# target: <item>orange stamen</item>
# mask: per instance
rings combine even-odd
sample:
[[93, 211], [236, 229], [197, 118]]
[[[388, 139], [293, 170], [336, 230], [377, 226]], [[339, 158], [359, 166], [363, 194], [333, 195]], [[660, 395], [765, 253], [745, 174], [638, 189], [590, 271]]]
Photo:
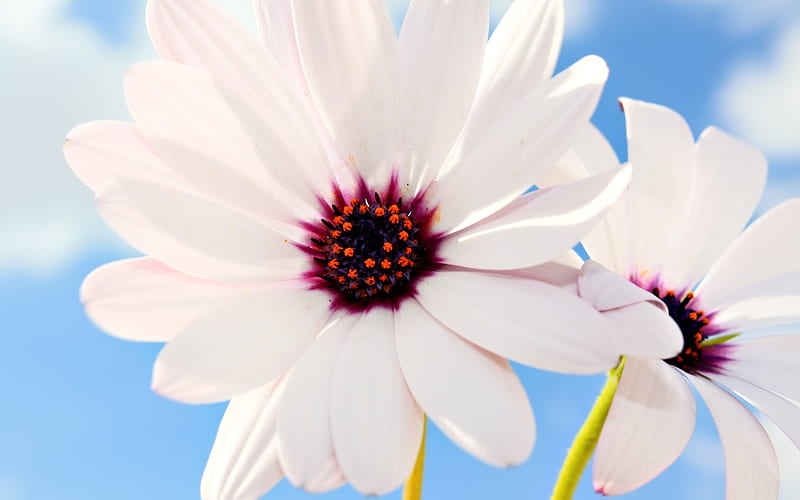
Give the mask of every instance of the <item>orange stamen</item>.
[[375, 284], [376, 282], [375, 278], [373, 277], [367, 277], [365, 281], [366, 284], [371, 286]]
[[407, 241], [409, 236], [407, 232], [405, 231], [400, 231], [398, 235], [399, 239], [403, 241]]
[[393, 249], [393, 245], [389, 242], [384, 242], [383, 247], [384, 251], [389, 252], [391, 252]]
[[382, 207], [377, 207], [374, 212], [376, 216], [380, 217], [384, 215], [385, 213], [385, 209]]
[[398, 215], [394, 214], [395, 215], [391, 215], [389, 218], [390, 223], [394, 224], [398, 224], [400, 220], [400, 218]]
[[368, 268], [372, 268], [374, 267], [376, 263], [374, 259], [369, 258], [364, 261], [364, 265]]
[[328, 262], [328, 267], [330, 267], [332, 269], [338, 269], [339, 263], [340, 262], [336, 259], [333, 259]]
[[385, 259], [384, 258], [381, 262], [381, 267], [385, 269], [389, 269], [392, 265], [392, 264], [389, 260]]
[[348, 222], [345, 222], [342, 226], [343, 230], [346, 232], [352, 230], [352, 223]]
[[345, 256], [349, 257], [353, 257], [354, 255], [354, 249], [349, 247], [344, 250], [344, 252]]
[[345, 206], [344, 208], [343, 206], [342, 212], [346, 215], [352, 215], [353, 211], [353, 207], [351, 206]]
[[353, 269], [349, 269], [348, 273], [348, 277], [352, 279], [356, 278], [358, 275], [358, 274], [357, 270]]

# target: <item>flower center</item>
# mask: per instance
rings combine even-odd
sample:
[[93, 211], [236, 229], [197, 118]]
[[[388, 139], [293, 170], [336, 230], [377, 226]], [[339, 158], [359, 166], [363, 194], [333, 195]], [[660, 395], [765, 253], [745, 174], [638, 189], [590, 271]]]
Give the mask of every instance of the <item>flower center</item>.
[[667, 307], [670, 316], [678, 324], [683, 336], [683, 347], [680, 353], [666, 362], [687, 372], [695, 373], [703, 370], [706, 364], [702, 362], [703, 356], [703, 343], [708, 336], [702, 330], [710, 323], [709, 318], [704, 315], [704, 311], [692, 308], [691, 304], [695, 296], [690, 292], [681, 298], [677, 297], [674, 291], [668, 291], [662, 296], [658, 288], [654, 288], [650, 291], [659, 298]]
[[427, 253], [419, 234], [420, 226], [409, 211], [404, 211], [402, 198], [393, 203], [384, 203], [376, 192], [373, 203], [352, 199], [349, 205], [339, 207], [333, 204], [331, 220], [321, 219], [320, 237], [311, 240], [319, 256], [314, 258], [317, 266], [316, 276], [324, 280], [326, 287], [335, 291], [349, 304], [363, 307], [375, 302], [390, 300], [407, 292], [411, 283], [425, 263]]

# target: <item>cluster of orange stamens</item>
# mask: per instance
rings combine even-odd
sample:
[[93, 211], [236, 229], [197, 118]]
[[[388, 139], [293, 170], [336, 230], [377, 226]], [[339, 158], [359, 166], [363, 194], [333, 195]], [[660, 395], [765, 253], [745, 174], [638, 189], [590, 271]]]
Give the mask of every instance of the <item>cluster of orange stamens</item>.
[[684, 344], [680, 353], [666, 362], [690, 372], [696, 370], [702, 356], [703, 349], [702, 344], [706, 338], [702, 330], [709, 324], [709, 320], [705, 315], [704, 311], [694, 309], [690, 305], [695, 296], [691, 291], [679, 299], [674, 291], [668, 291], [662, 296], [658, 288], [650, 290], [666, 305], [671, 317], [678, 325], [683, 335]]
[[319, 265], [318, 276], [327, 282], [328, 286], [341, 292], [349, 301], [364, 302], [377, 297], [387, 297], [406, 289], [415, 271], [419, 268], [425, 252], [417, 238], [418, 228], [410, 213], [403, 213], [401, 200], [392, 204], [384, 204], [376, 192], [374, 203], [354, 199], [342, 208], [332, 205], [332, 217], [328, 220], [322, 219], [325, 236], [311, 240], [320, 255], [314, 259]]

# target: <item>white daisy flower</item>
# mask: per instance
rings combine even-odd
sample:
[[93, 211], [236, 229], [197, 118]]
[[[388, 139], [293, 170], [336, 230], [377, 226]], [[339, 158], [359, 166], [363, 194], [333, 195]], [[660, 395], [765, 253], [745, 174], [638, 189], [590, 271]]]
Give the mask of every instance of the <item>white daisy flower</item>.
[[[726, 499], [775, 499], [780, 479], [773, 445], [758, 420], [736, 396], [763, 412], [800, 446], [800, 393], [795, 382], [800, 371], [800, 335], [768, 334], [770, 327], [800, 323], [800, 231], [800, 200], [788, 201], [769, 211], [743, 231], [753, 213], [766, 181], [766, 159], [757, 149], [713, 127], [704, 130], [696, 144], [687, 123], [674, 111], [652, 104], [622, 98], [628, 129], [629, 161], [634, 170], [630, 189], [583, 242], [589, 256], [609, 270], [589, 261], [578, 278], [595, 292], [616, 273], [659, 299], [683, 335], [679, 354], [665, 357], [648, 351], [637, 337], [643, 329], [667, 331], [654, 322], [642, 323], [639, 317], [606, 312], [618, 335], [621, 352], [634, 351], [627, 361], [596, 450], [593, 471], [595, 490], [610, 496], [630, 491], [653, 479], [682, 453], [694, 429], [696, 409], [692, 386], [704, 400], [714, 418], [723, 446], [727, 472]], [[596, 131], [587, 131], [576, 148], [590, 172], [618, 164], [613, 152]], [[563, 164], [575, 174], [582, 167], [579, 160]], [[615, 284], [609, 295], [614, 298], [619, 287]]]
[[596, 373], [614, 366], [618, 356], [611, 331], [597, 311], [564, 290], [513, 271], [549, 261], [577, 243], [626, 188], [631, 172], [625, 168], [521, 196], [568, 148], [576, 131], [588, 123], [608, 73], [603, 60], [588, 56], [551, 79], [562, 35], [563, 7], [559, 0], [520, 0], [513, 5], [488, 42], [488, 0], [412, 1], [398, 39], [382, 0], [256, 1], [263, 47], [207, 0], [150, 0], [147, 11], [148, 29], [163, 61], [135, 65], [125, 77], [125, 92], [134, 123], [92, 122], [71, 131], [64, 149], [72, 169], [95, 191], [101, 216], [124, 238], [148, 257], [110, 263], [90, 274], [81, 291], [89, 317], [110, 334], [133, 340], [167, 342], [154, 366], [153, 387], [161, 395], [193, 404], [231, 400], [203, 479], [203, 498], [257, 498], [283, 476], [308, 491], [326, 491], [347, 481], [364, 494], [382, 494], [397, 488], [410, 472], [420, 444], [424, 413], [461, 447], [490, 464], [509, 467], [530, 455], [535, 435], [533, 416], [524, 390], [506, 359], [565, 373]]

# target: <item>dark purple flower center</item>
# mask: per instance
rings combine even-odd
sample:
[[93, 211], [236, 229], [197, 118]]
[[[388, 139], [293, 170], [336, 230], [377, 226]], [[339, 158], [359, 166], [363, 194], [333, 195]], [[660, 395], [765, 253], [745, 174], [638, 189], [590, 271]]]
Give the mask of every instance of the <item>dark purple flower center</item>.
[[691, 305], [695, 295], [691, 292], [679, 298], [674, 291], [669, 291], [662, 295], [657, 287], [650, 291], [655, 295], [665, 304], [672, 319], [678, 324], [683, 336], [683, 348], [678, 355], [665, 361], [670, 364], [690, 373], [702, 372], [706, 367], [703, 358], [703, 343], [707, 338], [707, 333], [703, 331], [709, 324], [709, 318], [705, 316], [704, 311], [695, 309]]
[[353, 199], [347, 206], [332, 205], [330, 218], [321, 220], [322, 225], [317, 232], [320, 236], [311, 240], [318, 256], [314, 258], [317, 267], [315, 275], [323, 280], [326, 287], [336, 292], [346, 304], [357, 307], [364, 307], [376, 302], [389, 302], [408, 292], [414, 279], [426, 266], [428, 253], [420, 233], [421, 225], [415, 220], [410, 211], [404, 210], [402, 198], [392, 203], [384, 203], [376, 192], [373, 201]]

